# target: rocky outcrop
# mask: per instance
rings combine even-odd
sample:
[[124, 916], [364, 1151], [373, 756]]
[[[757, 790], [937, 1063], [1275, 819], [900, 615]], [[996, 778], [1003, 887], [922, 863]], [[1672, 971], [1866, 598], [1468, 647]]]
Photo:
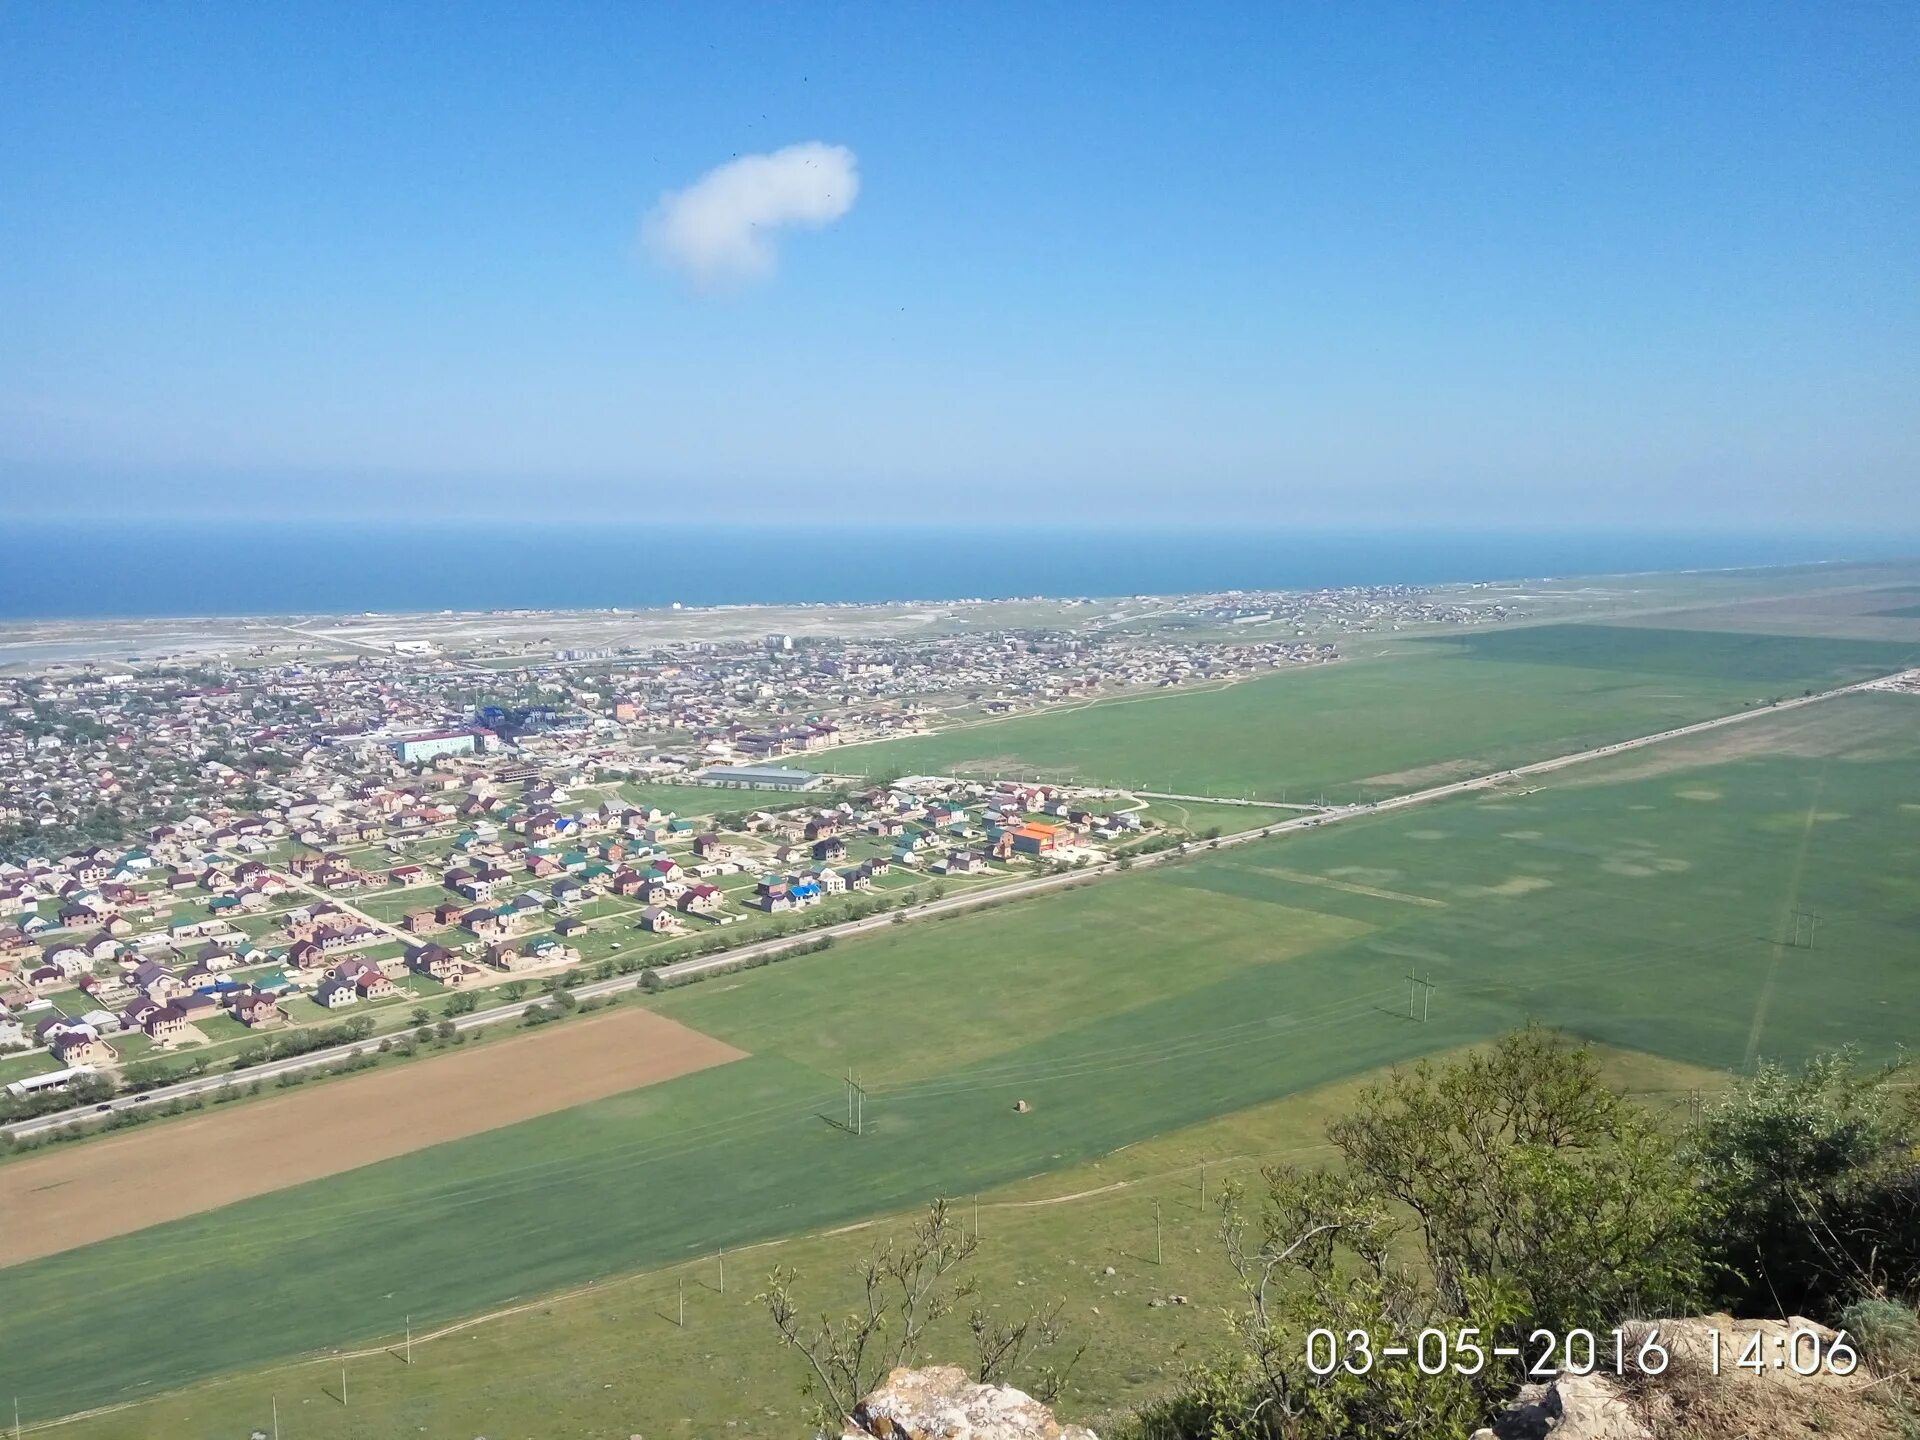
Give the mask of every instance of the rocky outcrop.
[[932, 1367], [924, 1369], [899, 1368], [890, 1373], [883, 1384], [860, 1402], [844, 1431], [843, 1440], [1099, 1440], [1084, 1427], [1060, 1424], [1047, 1406], [1013, 1387], [977, 1383], [957, 1367]]
[[[1741, 1440], [1761, 1436], [1782, 1440], [1838, 1433], [1852, 1437], [1894, 1436], [1896, 1429], [1873, 1395], [1874, 1381], [1864, 1363], [1845, 1376], [1823, 1366], [1804, 1376], [1788, 1362], [1797, 1331], [1817, 1335], [1824, 1355], [1837, 1337], [1834, 1330], [1797, 1316], [1784, 1320], [1736, 1320], [1724, 1314], [1649, 1322], [1671, 1358], [1662, 1374], [1618, 1376], [1603, 1370], [1587, 1375], [1563, 1375], [1547, 1384], [1526, 1386], [1490, 1428], [1478, 1430], [1472, 1440], [1659, 1440], [1679, 1434], [1703, 1440]], [[1738, 1364], [1757, 1336], [1760, 1369]], [[1803, 1363], [1811, 1359], [1802, 1335]]]

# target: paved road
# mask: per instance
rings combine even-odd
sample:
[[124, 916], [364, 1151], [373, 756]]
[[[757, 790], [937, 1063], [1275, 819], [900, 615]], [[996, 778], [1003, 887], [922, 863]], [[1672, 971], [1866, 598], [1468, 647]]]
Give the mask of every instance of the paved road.
[[1154, 792], [1142, 790], [1130, 790], [1126, 793], [1146, 799], [1300, 811], [1321, 811], [1329, 808], [1323, 805], [1298, 802], [1274, 801], [1250, 798], [1209, 796], [1168, 792]]
[[[1172, 862], [1202, 848], [1224, 848], [1280, 834], [1329, 825], [1483, 790], [1511, 781], [1546, 774], [1580, 763], [1719, 729], [1872, 688], [1878, 680], [1842, 687], [1488, 774], [1408, 793], [1378, 802], [1356, 803], [1276, 822], [1272, 825], [1135, 858], [1134, 869]], [[915, 919], [1004, 901], [1083, 883], [1119, 871], [1119, 862], [1112, 862], [974, 891], [778, 939], [760, 941], [718, 954], [657, 967], [664, 980], [677, 981], [727, 969], [826, 936], [849, 938], [887, 927], [903, 914]], [[108, 1102], [90, 1111], [66, 1111], [0, 1127], [0, 1131], [18, 1138], [107, 1111], [152, 1105], [339, 1062], [375, 1041], [329, 1048], [227, 1074], [208, 1075]], [[474, 1012], [453, 1021], [463, 1031], [516, 1019], [541, 996]], [[639, 974], [573, 986], [573, 993], [580, 998], [605, 996], [640, 988]]]
[[[412, 947], [419, 943], [419, 937], [380, 919], [355, 906], [339, 894], [329, 892], [304, 882], [289, 872], [273, 869], [274, 876], [287, 885], [315, 899], [326, 903], [364, 923], [367, 927]], [[220, 851], [227, 859], [243, 862], [251, 858], [234, 852]]]

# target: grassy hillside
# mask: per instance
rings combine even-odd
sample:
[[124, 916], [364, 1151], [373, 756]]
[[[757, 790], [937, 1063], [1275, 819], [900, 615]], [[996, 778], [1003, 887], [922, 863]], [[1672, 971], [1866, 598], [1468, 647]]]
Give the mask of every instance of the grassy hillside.
[[[1920, 708], [1903, 697], [1858, 697], [1558, 776], [1549, 788], [1451, 803], [1205, 855], [1188, 864], [972, 916], [908, 926], [816, 958], [664, 995], [660, 1008], [755, 1053], [752, 1059], [0, 1273], [0, 1367], [31, 1417], [103, 1403], [236, 1367], [394, 1333], [405, 1314], [421, 1327], [592, 1278], [839, 1223], [1072, 1165], [1179, 1128], [1539, 1017], [1604, 1042], [1719, 1068], [1856, 1040], [1878, 1055], [1911, 1038], [1911, 934], [1920, 917]], [[849, 1064], [869, 1083], [869, 1134], [857, 1140], [836, 1129]], [[1430, 973], [1436, 988], [1429, 1022], [1407, 1020], [1408, 971]], [[1814, 950], [1780, 946], [1796, 907], [1824, 916]]]
[[[896, 1212], [858, 1229], [804, 1236], [607, 1281], [424, 1341], [416, 1327], [412, 1368], [403, 1365], [404, 1336], [348, 1362], [348, 1405], [339, 1402], [340, 1361], [320, 1359], [196, 1386], [185, 1392], [61, 1428], [69, 1440], [140, 1440], [157, 1435], [242, 1436], [269, 1427], [276, 1403], [286, 1440], [346, 1440], [375, 1435], [556, 1435], [622, 1440], [635, 1433], [706, 1440], [718, 1415], [741, 1440], [792, 1440], [802, 1428], [797, 1359], [780, 1351], [755, 1293], [774, 1264], [796, 1267], [807, 1295], [835, 1308], [851, 1304], [850, 1269], [878, 1238], [904, 1229], [914, 1216]], [[962, 1221], [979, 1225], [986, 1242], [973, 1268], [988, 1302], [1002, 1306], [1064, 1304], [1074, 1344], [1088, 1348], [1057, 1408], [1064, 1417], [1106, 1428], [1112, 1414], [1164, 1391], [1172, 1364], [1212, 1352], [1225, 1338], [1216, 1314], [1232, 1300], [1231, 1277], [1215, 1243], [1213, 1202], [1228, 1179], [1250, 1180], [1260, 1164], [1321, 1158], [1326, 1122], [1350, 1106], [1356, 1081], [1254, 1107], [1142, 1142], [1116, 1155], [956, 1200]], [[1601, 1052], [1605, 1076], [1655, 1112], [1681, 1118], [1689, 1088], [1721, 1084], [1718, 1075], [1641, 1055]], [[935, 1331], [927, 1353], [958, 1362], [970, 1352], [967, 1337], [951, 1322]], [[1186, 1294], [1188, 1307], [1148, 1307], [1148, 1298]], [[1156, 1264], [1153, 1226], [1157, 1207], [1162, 1247]]]
[[1362, 657], [1307, 671], [1277, 673], [1211, 692], [1160, 692], [835, 751], [832, 764], [843, 770], [1061, 777], [1177, 793], [1293, 800], [1371, 798], [1651, 733], [1808, 689], [1820, 689], [1920, 662], [1920, 645], [1567, 624], [1399, 642], [1386, 657], [1369, 656], [1370, 641], [1358, 638], [1347, 647]]

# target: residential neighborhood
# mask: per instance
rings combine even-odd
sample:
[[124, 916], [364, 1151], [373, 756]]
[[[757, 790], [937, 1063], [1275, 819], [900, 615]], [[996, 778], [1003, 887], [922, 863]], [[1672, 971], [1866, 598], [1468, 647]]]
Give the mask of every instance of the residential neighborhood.
[[1139, 608], [1141, 629], [1105, 623], [950, 629], [914, 637], [794, 634], [476, 658], [450, 644], [391, 640], [347, 656], [289, 658], [279, 644], [211, 657], [47, 664], [0, 680], [0, 1109], [52, 1106], [76, 1077], [106, 1077], [126, 1089], [287, 1053], [349, 1023], [370, 1039], [392, 1041], [482, 1003], [494, 1003], [886, 909], [900, 900], [1096, 862], [1154, 844], [1171, 819], [1124, 792], [1052, 783], [905, 775], [881, 784], [832, 772], [833, 752], [844, 744], [1189, 684], [1224, 685], [1278, 668], [1333, 663], [1340, 653], [1320, 632], [1509, 618], [1510, 607], [1439, 603], [1411, 586], [1288, 597], [1234, 592]]

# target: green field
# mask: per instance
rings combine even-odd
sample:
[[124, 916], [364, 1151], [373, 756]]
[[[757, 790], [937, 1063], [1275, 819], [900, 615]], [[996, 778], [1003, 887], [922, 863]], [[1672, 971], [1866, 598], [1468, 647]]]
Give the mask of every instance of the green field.
[[[73, 1440], [140, 1440], [157, 1435], [241, 1436], [270, 1427], [276, 1404], [285, 1440], [351, 1440], [376, 1435], [627, 1437], [636, 1433], [705, 1439], [719, 1413], [731, 1435], [789, 1440], [801, 1433], [798, 1360], [780, 1352], [756, 1292], [775, 1263], [796, 1268], [807, 1294], [836, 1309], [853, 1304], [851, 1268], [879, 1236], [897, 1233], [914, 1217], [895, 1213], [852, 1231], [808, 1235], [609, 1280], [425, 1339], [416, 1328], [409, 1367], [402, 1333], [349, 1360], [348, 1405], [340, 1404], [340, 1363], [329, 1358], [232, 1377], [62, 1427]], [[1253, 1181], [1259, 1165], [1324, 1157], [1324, 1124], [1349, 1106], [1358, 1083], [1350, 1081], [1246, 1109], [1142, 1142], [1111, 1156], [956, 1200], [963, 1223], [979, 1225], [986, 1242], [970, 1269], [992, 1305], [1064, 1305], [1073, 1345], [1088, 1348], [1056, 1407], [1062, 1417], [1106, 1431], [1116, 1414], [1164, 1393], [1167, 1356], [1199, 1357], [1225, 1345], [1217, 1313], [1233, 1301], [1233, 1280], [1216, 1243], [1214, 1201], [1227, 1180]], [[1714, 1074], [1638, 1055], [1601, 1051], [1606, 1080], [1661, 1116], [1681, 1120], [1690, 1089], [1716, 1087]], [[957, 1360], [969, 1347], [956, 1318], [935, 1329], [928, 1353]], [[1189, 1308], [1151, 1308], [1145, 1301], [1173, 1293], [1187, 1295]], [[1154, 1254], [1155, 1213], [1161, 1221], [1161, 1252]]]
[[1365, 637], [1350, 644], [1360, 658], [1253, 679], [1224, 689], [1189, 693], [1166, 691], [834, 751], [838, 770], [1063, 778], [1175, 793], [1295, 800], [1373, 798], [1659, 731], [1800, 692], [1859, 680], [1920, 662], [1920, 643], [1845, 640], [1599, 625], [1555, 625], [1493, 630], [1395, 643], [1381, 656]]
[[[1718, 1068], [1853, 1041], [1880, 1057], [1911, 1038], [1915, 927], [1920, 905], [1920, 701], [1862, 695], [1563, 772], [1530, 793], [1489, 794], [1203, 854], [1186, 863], [950, 920], [920, 922], [815, 957], [659, 996], [659, 1008], [755, 1053], [747, 1060], [0, 1273], [0, 1394], [16, 1389], [30, 1418], [116, 1401], [207, 1375], [394, 1334], [406, 1314], [418, 1328], [600, 1277], [838, 1224], [1091, 1161], [1125, 1146], [1400, 1059], [1483, 1038], [1533, 1017], [1612, 1045]], [[857, 1141], [834, 1127], [848, 1065], [869, 1085], [869, 1133]], [[1813, 950], [1781, 946], [1796, 907], [1823, 916]], [[1408, 1021], [1409, 970], [1436, 984], [1430, 1022]]]

